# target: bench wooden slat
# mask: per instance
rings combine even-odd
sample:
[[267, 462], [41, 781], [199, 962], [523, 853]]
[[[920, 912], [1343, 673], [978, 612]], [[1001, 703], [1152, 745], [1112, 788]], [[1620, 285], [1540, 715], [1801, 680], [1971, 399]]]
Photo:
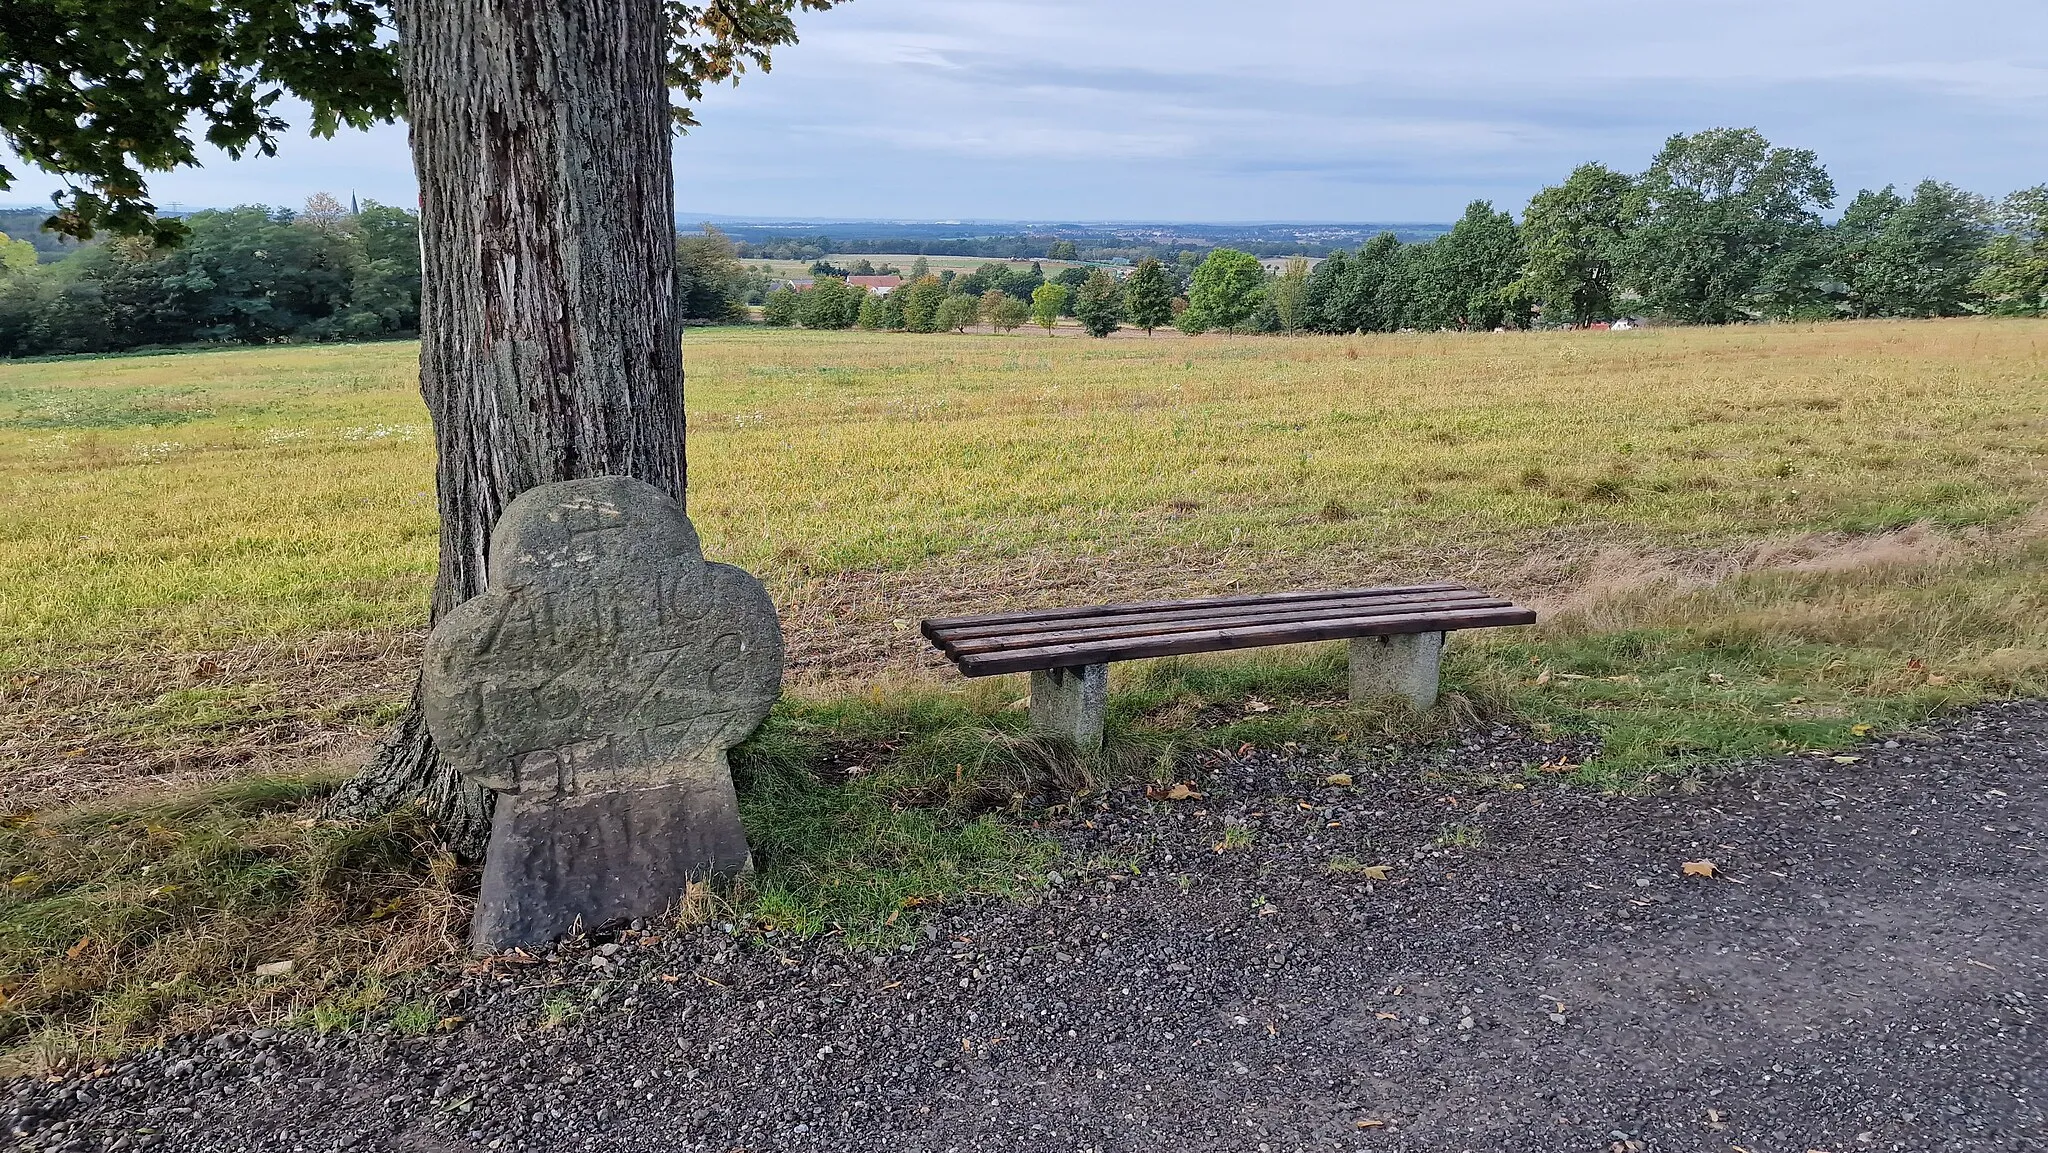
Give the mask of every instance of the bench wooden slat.
[[967, 642], [984, 638], [1016, 638], [1071, 629], [1125, 626], [1142, 631], [1143, 626], [1160, 622], [1176, 623], [1193, 619], [1223, 620], [1235, 617], [1251, 617], [1280, 612], [1322, 612], [1333, 614], [1397, 605], [1456, 601], [1477, 598], [1496, 602], [1500, 599], [1475, 589], [1460, 587], [1446, 590], [1375, 592], [1351, 596], [1336, 595], [1312, 600], [1295, 599], [1280, 601], [1261, 599], [1241, 604], [1210, 606], [1195, 602], [1172, 603], [1167, 607], [1124, 611], [1080, 617], [1052, 618], [991, 624], [959, 626], [936, 624], [926, 630], [928, 639], [943, 647], [964, 646]]
[[1504, 607], [1392, 614], [1370, 614], [1278, 624], [1215, 628], [1129, 640], [1112, 640], [1050, 645], [978, 656], [965, 654], [954, 659], [966, 676], [980, 676], [1315, 641], [1526, 624], [1536, 622], [1534, 610], [1508, 604]]
[[1393, 600], [1377, 598], [1281, 608], [1241, 606], [1192, 614], [1151, 613], [1127, 618], [1086, 618], [1076, 622], [1052, 622], [1063, 627], [1000, 631], [994, 625], [967, 631], [976, 634], [964, 638], [948, 629], [933, 639], [947, 655], [957, 657], [1098, 640], [1136, 639], [1165, 634], [1375, 615], [1399, 615], [1425, 611], [1440, 612], [1514, 607], [1511, 602], [1482, 594], [1443, 592]]
[[1019, 610], [989, 614], [926, 619], [921, 626], [928, 639], [934, 632], [969, 626], [1063, 620], [1104, 615], [1184, 608], [1212, 608], [1239, 605], [1325, 600], [1329, 599], [1449, 591], [1479, 592], [1455, 581], [1414, 585], [1223, 596], [1174, 601], [1157, 601], [1047, 609]]

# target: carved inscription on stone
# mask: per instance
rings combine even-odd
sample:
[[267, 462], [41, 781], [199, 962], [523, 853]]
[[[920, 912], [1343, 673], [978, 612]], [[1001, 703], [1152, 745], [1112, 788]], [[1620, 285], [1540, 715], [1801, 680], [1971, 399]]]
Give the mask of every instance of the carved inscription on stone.
[[426, 717], [439, 749], [466, 776], [500, 793], [474, 941], [480, 951], [541, 942], [576, 925], [655, 913], [681, 896], [688, 879], [745, 868], [747, 856], [724, 752], [757, 728], [778, 695], [784, 656], [774, 608], [760, 582], [740, 569], [704, 562], [694, 529], [676, 502], [647, 484], [626, 478], [599, 478], [541, 486], [513, 501], [493, 534], [488, 566], [490, 591], [452, 610], [429, 637], [423, 693]]

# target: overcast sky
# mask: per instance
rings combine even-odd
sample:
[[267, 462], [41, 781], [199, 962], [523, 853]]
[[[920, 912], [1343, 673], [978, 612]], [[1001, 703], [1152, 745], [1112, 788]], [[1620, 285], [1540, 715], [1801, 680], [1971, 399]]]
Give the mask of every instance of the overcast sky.
[[[1588, 159], [1636, 172], [1669, 134], [1723, 125], [1758, 127], [1776, 143], [1816, 149], [1844, 191], [1935, 176], [1990, 195], [2048, 181], [2048, 3], [2043, 0], [1462, 0], [1452, 3], [1316, 0], [859, 0], [800, 20], [803, 43], [777, 53], [775, 72], [713, 95], [698, 112], [705, 125], [677, 143], [678, 206], [685, 214], [941, 219], [1446, 221], [1479, 196], [1518, 210], [1532, 192]], [[294, 135], [275, 160], [225, 161], [156, 179], [158, 200], [192, 206], [255, 202], [296, 204], [316, 190], [410, 204], [414, 192], [400, 127], [321, 142]], [[26, 203], [55, 185], [32, 172], [0, 200]]]

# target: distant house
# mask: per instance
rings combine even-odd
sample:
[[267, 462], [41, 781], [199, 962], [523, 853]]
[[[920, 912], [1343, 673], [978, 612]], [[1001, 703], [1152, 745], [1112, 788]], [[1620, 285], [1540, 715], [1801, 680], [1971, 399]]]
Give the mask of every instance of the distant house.
[[849, 286], [866, 290], [877, 296], [886, 296], [901, 286], [902, 276], [891, 274], [889, 275], [852, 275], [846, 278]]
[[806, 278], [789, 278], [774, 282], [775, 286], [781, 288], [786, 288], [797, 291], [804, 291], [813, 287], [815, 283], [815, 278], [804, 277]]

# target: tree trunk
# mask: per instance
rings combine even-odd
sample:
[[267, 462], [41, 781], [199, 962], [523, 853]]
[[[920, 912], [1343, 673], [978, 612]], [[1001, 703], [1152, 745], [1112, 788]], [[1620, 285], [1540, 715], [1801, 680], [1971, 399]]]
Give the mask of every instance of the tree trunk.
[[[398, 0], [395, 13], [403, 47], [411, 142], [420, 189], [423, 262], [421, 388], [435, 428], [440, 529], [439, 572], [429, 611], [433, 620], [485, 589], [489, 532], [509, 501], [537, 484], [601, 475], [631, 475], [682, 499], [685, 483], [683, 372], [674, 292], [675, 238], [663, 0]], [[439, 821], [457, 851], [479, 854], [488, 828], [493, 795], [461, 779], [436, 754], [415, 702], [367, 768], [336, 795], [334, 812], [363, 816], [415, 798]]]

